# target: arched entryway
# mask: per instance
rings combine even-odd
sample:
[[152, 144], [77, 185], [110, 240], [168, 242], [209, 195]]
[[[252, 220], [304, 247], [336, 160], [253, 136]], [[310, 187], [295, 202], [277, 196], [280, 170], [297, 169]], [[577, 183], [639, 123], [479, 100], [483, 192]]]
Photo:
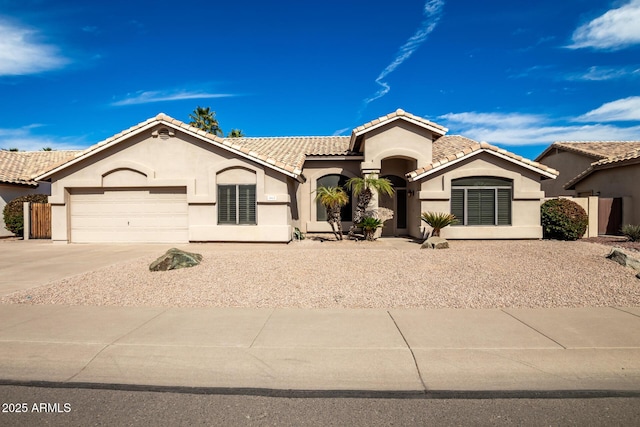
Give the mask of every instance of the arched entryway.
[[387, 175], [382, 177], [391, 181], [395, 191], [392, 196], [381, 195], [378, 206], [390, 209], [394, 212], [394, 219], [385, 222], [382, 232], [382, 236], [395, 236], [408, 234], [407, 215], [408, 208], [407, 203], [407, 182], [404, 178], [394, 175]]

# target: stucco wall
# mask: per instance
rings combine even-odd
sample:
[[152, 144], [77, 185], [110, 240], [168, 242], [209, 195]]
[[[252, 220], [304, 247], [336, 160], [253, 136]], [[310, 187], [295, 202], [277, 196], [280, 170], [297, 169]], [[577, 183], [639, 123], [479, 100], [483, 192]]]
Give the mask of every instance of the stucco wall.
[[560, 172], [559, 176], [555, 179], [546, 179], [541, 182], [541, 188], [545, 193], [546, 197], [555, 197], [563, 195], [568, 196], [575, 196], [577, 193], [573, 190], [567, 190], [562, 187], [589, 167], [591, 163], [597, 160], [593, 158], [572, 152], [558, 149], [552, 149], [539, 162], [553, 168]]
[[[317, 211], [315, 197], [318, 179], [327, 175], [338, 174], [343, 175], [349, 178], [360, 176], [359, 166], [360, 160], [308, 160], [304, 165], [304, 175], [306, 179], [305, 183], [299, 184], [295, 194], [298, 201], [299, 213], [299, 217], [298, 226], [302, 232], [331, 232], [331, 226], [325, 221], [317, 221]], [[352, 225], [352, 221], [343, 221], [342, 225], [345, 232]], [[355, 208], [356, 200], [354, 199], [352, 206], [352, 212]]]
[[[508, 226], [449, 226], [441, 231], [441, 236], [448, 239], [537, 239], [542, 237], [542, 229], [540, 225], [540, 204], [545, 194], [540, 190], [539, 175], [532, 171], [528, 171], [508, 161], [487, 153], [481, 153], [442, 171], [426, 177], [421, 184], [421, 190], [419, 194], [422, 212], [429, 211], [451, 213], [451, 181], [459, 178], [477, 176], [492, 176], [506, 178], [513, 180], [512, 225]], [[422, 230], [426, 235], [428, 227]]]
[[588, 193], [605, 198], [615, 198], [619, 197], [623, 198], [623, 216], [622, 220], [623, 224], [640, 224], [640, 164], [634, 164], [630, 165], [600, 170], [594, 172], [583, 180], [576, 184], [575, 188], [578, 193]]
[[364, 160], [361, 166], [362, 171], [375, 170], [380, 170], [382, 160], [386, 158], [397, 157], [411, 158], [417, 160], [418, 165], [424, 165], [432, 162], [432, 132], [414, 124], [399, 120], [394, 121], [394, 122], [373, 130], [366, 134], [364, 142]]
[[51, 186], [48, 182], [41, 182], [36, 188], [24, 186], [4, 184], [0, 184], [0, 238], [14, 236], [14, 234], [7, 230], [5, 227], [3, 212], [5, 205], [14, 199], [21, 196], [33, 194], [50, 194]]
[[[152, 131], [164, 127], [160, 125], [136, 135], [63, 170], [54, 176], [50, 201], [53, 205], [52, 212], [53, 241], [65, 241], [69, 240], [68, 217], [68, 188], [186, 187], [189, 219], [189, 241], [290, 241], [292, 233], [288, 177], [254, 162], [240, 158], [227, 151], [177, 131], [174, 136], [166, 139], [152, 136]], [[216, 200], [218, 179], [223, 183], [248, 183], [249, 177], [256, 185], [257, 211], [257, 225], [218, 225]]]

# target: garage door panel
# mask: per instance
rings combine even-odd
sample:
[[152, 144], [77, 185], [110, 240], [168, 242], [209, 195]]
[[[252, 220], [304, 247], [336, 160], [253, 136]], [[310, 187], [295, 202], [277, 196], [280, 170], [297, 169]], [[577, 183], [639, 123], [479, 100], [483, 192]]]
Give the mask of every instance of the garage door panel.
[[157, 189], [137, 189], [115, 190], [93, 189], [73, 189], [70, 198], [71, 242], [188, 242], [188, 208], [185, 188], [159, 188]]

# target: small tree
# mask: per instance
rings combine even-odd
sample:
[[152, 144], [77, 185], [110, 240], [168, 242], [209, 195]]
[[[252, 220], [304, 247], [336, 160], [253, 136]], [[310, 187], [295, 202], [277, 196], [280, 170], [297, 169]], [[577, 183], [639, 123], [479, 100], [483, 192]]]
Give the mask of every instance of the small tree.
[[363, 220], [369, 204], [373, 196], [373, 190], [380, 194], [391, 196], [394, 192], [392, 182], [385, 178], [377, 178], [374, 174], [370, 174], [365, 177], [355, 177], [351, 178], [347, 181], [346, 186], [358, 200], [353, 221], [353, 225], [349, 231], [349, 236], [353, 238], [356, 226]]
[[331, 226], [334, 234], [337, 240], [343, 240], [342, 234], [341, 213], [341, 208], [348, 203], [349, 199], [348, 194], [340, 187], [328, 187], [322, 186], [317, 188], [315, 199], [319, 201], [326, 208], [327, 216], [327, 221]]

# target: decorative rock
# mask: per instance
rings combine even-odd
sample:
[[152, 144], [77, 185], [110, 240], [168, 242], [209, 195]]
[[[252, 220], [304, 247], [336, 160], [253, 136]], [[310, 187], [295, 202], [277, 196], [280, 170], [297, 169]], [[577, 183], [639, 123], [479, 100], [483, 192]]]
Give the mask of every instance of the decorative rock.
[[447, 240], [438, 236], [431, 236], [422, 244], [421, 249], [427, 248], [432, 249], [445, 249], [449, 248], [449, 245]]
[[640, 260], [632, 257], [619, 248], [613, 248], [607, 258], [612, 260], [624, 266], [630, 267], [637, 271], [640, 277]]
[[176, 248], [171, 248], [163, 255], [154, 261], [149, 267], [149, 271], [164, 271], [195, 266], [199, 264], [202, 259], [202, 255], [183, 251]]

